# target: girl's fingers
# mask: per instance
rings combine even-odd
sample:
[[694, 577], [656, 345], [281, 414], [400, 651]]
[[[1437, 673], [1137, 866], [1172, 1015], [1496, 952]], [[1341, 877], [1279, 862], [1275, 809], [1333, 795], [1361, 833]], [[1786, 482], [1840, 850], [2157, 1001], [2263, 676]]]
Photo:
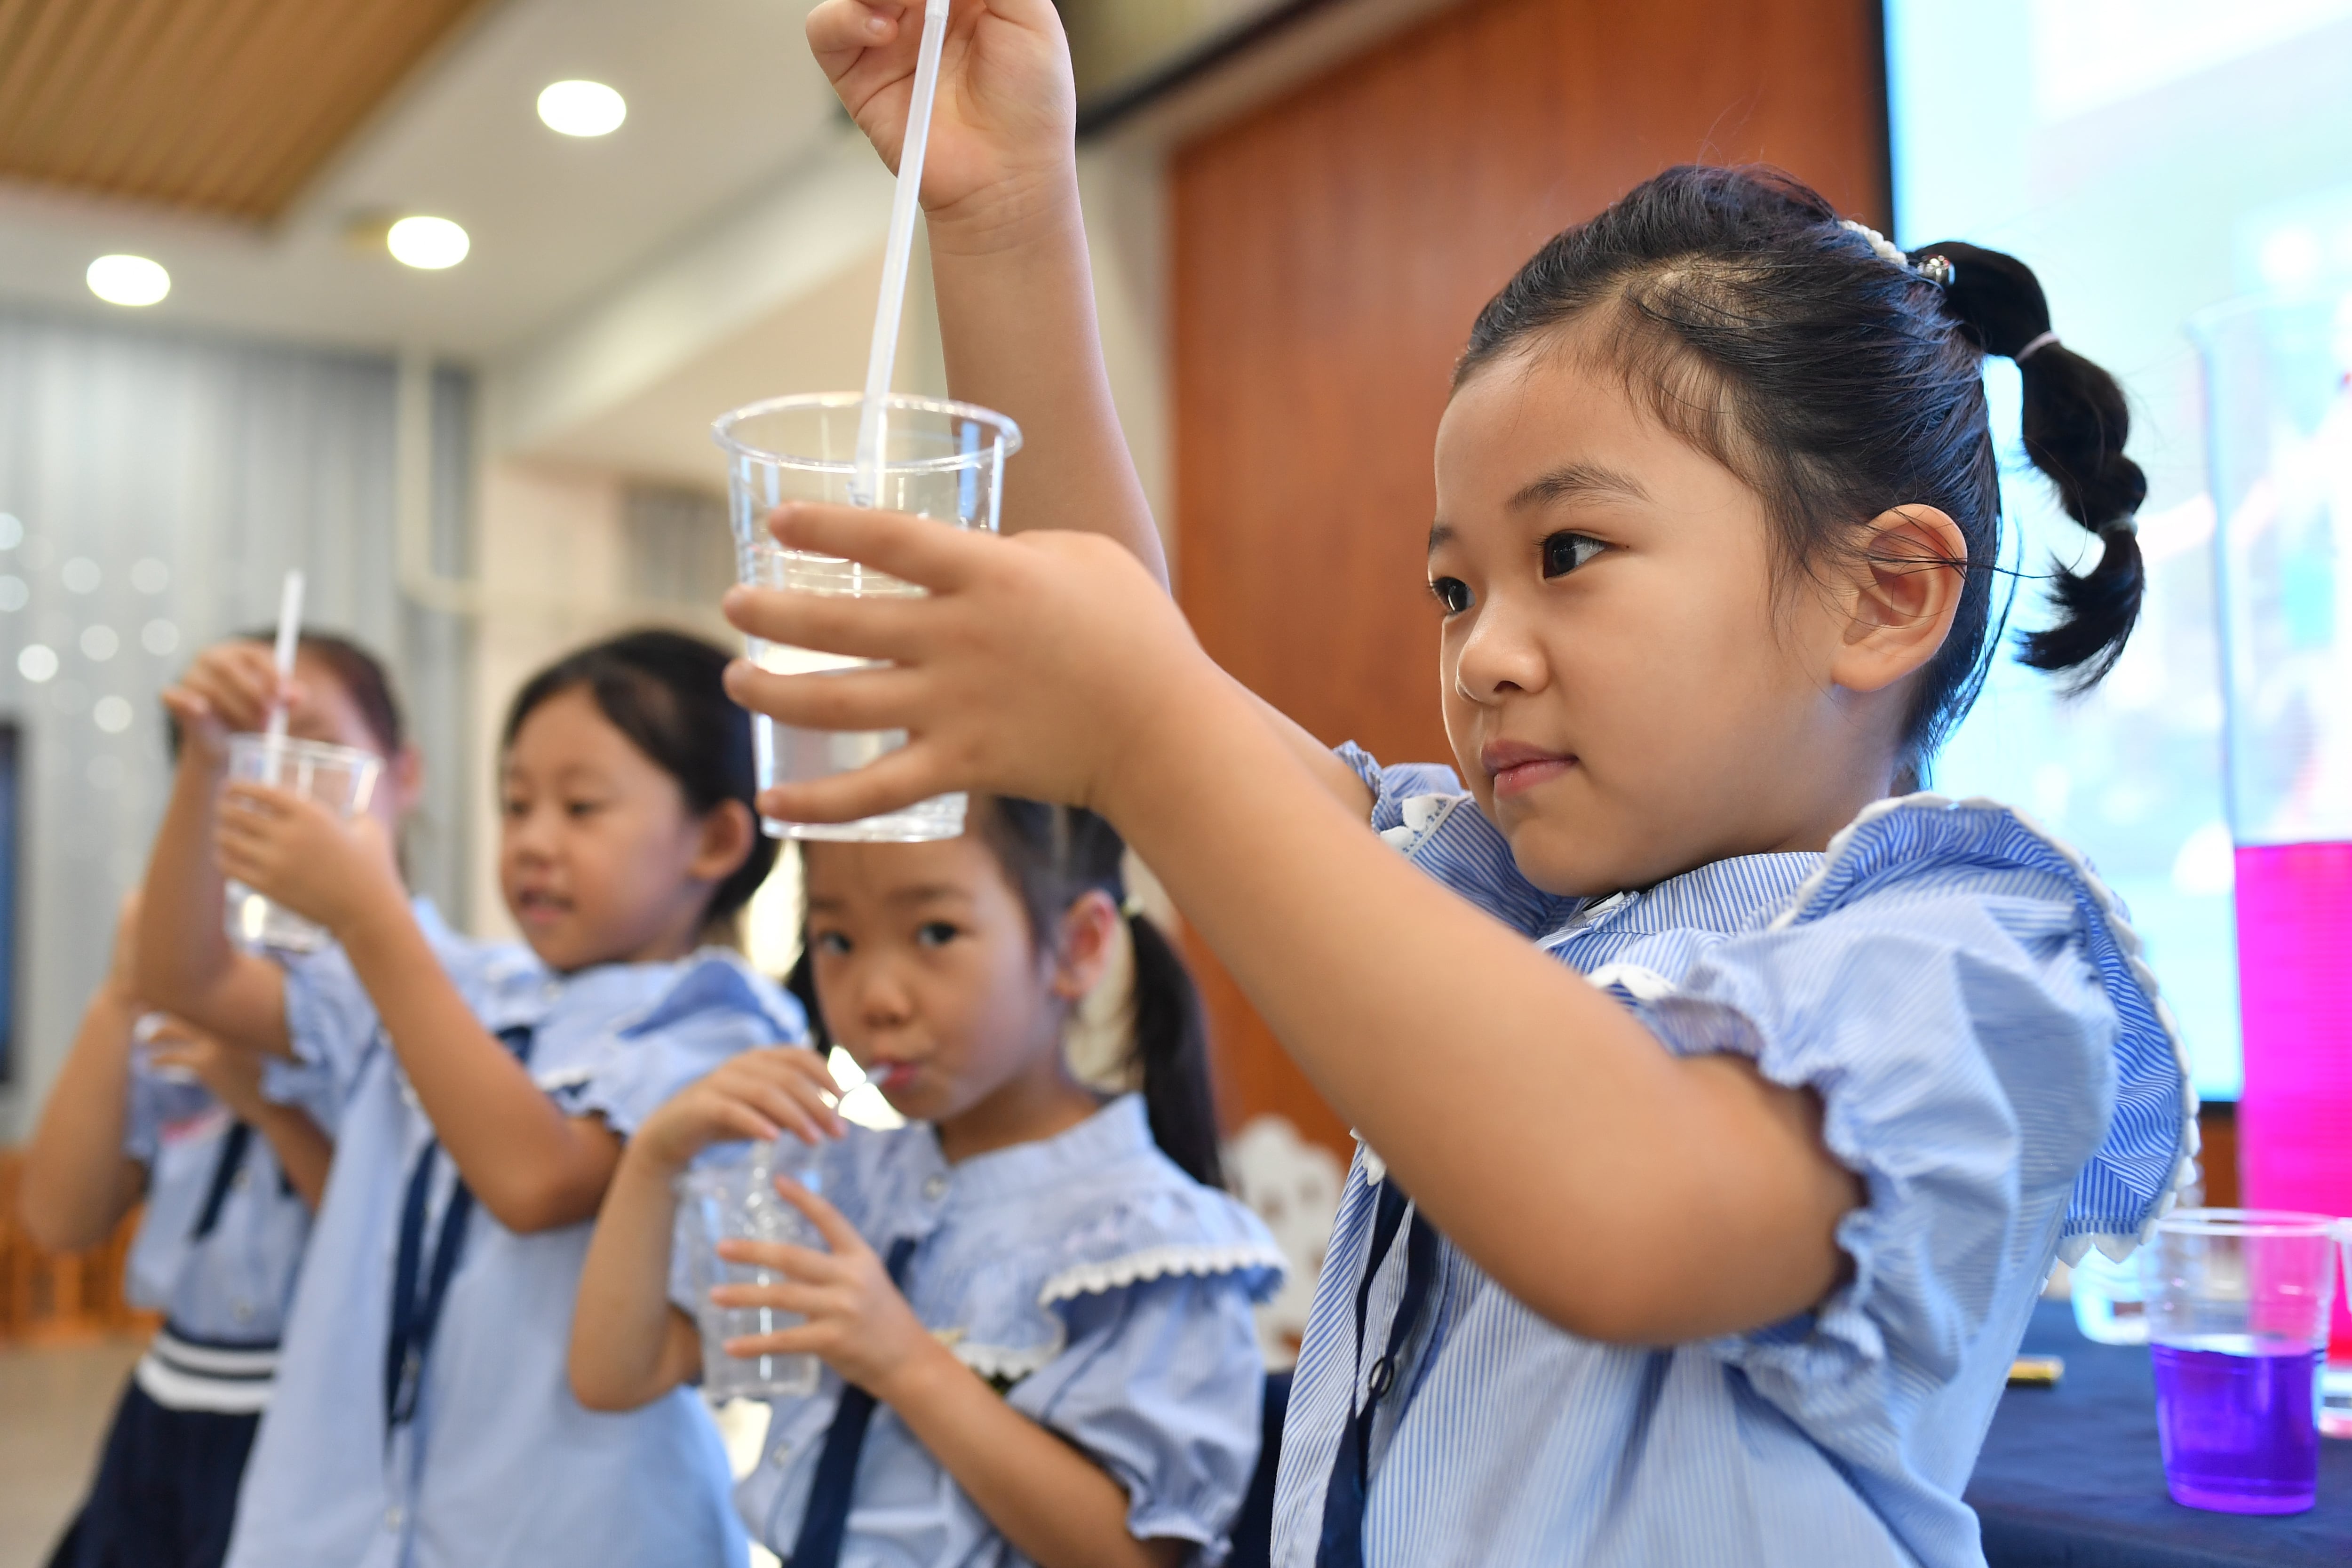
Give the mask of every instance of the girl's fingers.
[[804, 1282], [824, 1282], [838, 1277], [842, 1267], [838, 1258], [832, 1254], [785, 1243], [727, 1237], [715, 1244], [716, 1254], [729, 1261], [775, 1271]]
[[732, 1309], [762, 1308], [793, 1312], [809, 1318], [839, 1315], [827, 1310], [835, 1304], [835, 1291], [831, 1286], [790, 1282], [761, 1284], [744, 1283], [715, 1286], [709, 1289], [709, 1300], [717, 1306]]
[[864, 658], [908, 660], [925, 651], [938, 612], [922, 598], [905, 595], [852, 597], [782, 588], [737, 586], [723, 595], [722, 610], [739, 629], [771, 642]]
[[845, 505], [793, 503], [777, 508], [769, 517], [770, 532], [788, 549], [853, 560], [939, 593], [951, 592], [964, 585], [999, 542], [992, 534], [944, 524], [933, 519]]
[[815, 1193], [788, 1177], [778, 1176], [773, 1183], [778, 1193], [814, 1224], [831, 1247], [833, 1259], [839, 1260], [869, 1250], [859, 1233], [835, 1206]]
[[821, 674], [786, 675], [763, 670], [744, 659], [730, 663], [724, 677], [727, 691], [739, 704], [797, 728], [857, 731], [908, 728], [924, 684], [918, 672], [886, 666]]
[[948, 791], [978, 787], [979, 780], [949, 773], [919, 739], [861, 768], [819, 780], [777, 785], [761, 793], [757, 805], [763, 817], [778, 821], [818, 824], [849, 822], [900, 809]]
[[898, 37], [905, 7], [887, 3], [873, 4], [866, 0], [827, 0], [810, 12], [806, 21], [806, 36], [813, 53], [828, 64], [828, 76], [839, 74], [829, 68], [835, 56], [851, 62], [864, 49], [886, 46]]
[[775, 1355], [820, 1354], [832, 1342], [834, 1331], [827, 1325], [810, 1323], [771, 1334], [741, 1337], [723, 1342], [722, 1348], [731, 1358], [747, 1359]]

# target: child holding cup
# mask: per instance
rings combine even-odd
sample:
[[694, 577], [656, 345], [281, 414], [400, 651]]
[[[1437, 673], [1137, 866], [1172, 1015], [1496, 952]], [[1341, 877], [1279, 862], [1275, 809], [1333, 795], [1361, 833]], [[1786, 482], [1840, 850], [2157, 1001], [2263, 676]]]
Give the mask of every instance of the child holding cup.
[[[1478, 318], [1438, 432], [1429, 573], [1453, 769], [1330, 753], [1215, 668], [1146, 569], [1077, 532], [1000, 542], [838, 507], [784, 508], [772, 521], [784, 547], [851, 558], [929, 590], [887, 611], [747, 588], [728, 602], [747, 634], [893, 664], [820, 682], [737, 667], [730, 689], [781, 722], [905, 730], [908, 743], [863, 773], [773, 789], [762, 807], [803, 821], [847, 820], [945, 789], [998, 789], [1089, 804], [1134, 840], [1289, 1050], [1362, 1136], [1305, 1340], [1284, 1436], [1272, 1554], [1280, 1565], [1716, 1563], [1981, 1564], [1978, 1524], [1960, 1494], [2025, 1322], [2054, 1258], [2136, 1243], [2192, 1168], [2195, 1109], [2178, 1041], [2120, 906], [2076, 854], [1997, 804], [1912, 793], [1997, 652], [2000, 504], [1980, 362], [1996, 353], [2021, 367], [2027, 450], [2100, 548], [2092, 571], [2059, 571], [2052, 624], [2025, 641], [2029, 663], [2095, 681], [2125, 647], [2141, 591], [2126, 404], [2111, 377], [2057, 341], [2039, 284], [2016, 259], [1955, 242], [1906, 254], [1785, 175], [1693, 167], [1666, 172], [1548, 244]], [[1018, 335], [1031, 378], [1092, 335], [1067, 298], [1022, 285], [1018, 251], [1078, 243], [1068, 137], [1034, 91], [1061, 47], [1048, 5], [983, 0], [955, 8], [931, 190], [945, 341]], [[910, 50], [901, 6], [830, 0], [810, 17], [817, 53], [869, 136], [891, 145]], [[1043, 416], [1053, 395], [957, 384], [1020, 417], [1031, 438], [1029, 522], [1137, 536], [1118, 487], [1036, 463], [1057, 442], [1117, 444], [1103, 421]], [[986, 323], [955, 314], [981, 283], [996, 290]]]
[[[774, 1397], [765, 1455], [736, 1491], [745, 1523], [796, 1568], [872, 1562], [1017, 1563], [1096, 1568], [1218, 1559], [1256, 1458], [1263, 1372], [1250, 1307], [1279, 1280], [1282, 1256], [1254, 1215], [1221, 1190], [1197, 996], [1175, 951], [1140, 915], [1122, 915], [1121, 841], [1098, 816], [1032, 802], [976, 797], [964, 837], [923, 844], [813, 843], [805, 847], [806, 936], [824, 1023], [910, 1124], [888, 1132], [845, 1126], [833, 1111], [833, 1081], [814, 1052], [749, 1051], [681, 1092], [639, 1124], [598, 1222], [572, 1324], [572, 1384], [592, 1407], [631, 1410], [698, 1375], [712, 1348], [735, 1357], [819, 1356], [829, 1373], [810, 1394]], [[809, 1184], [780, 1180], [775, 1190], [814, 1226], [823, 1247], [729, 1240], [720, 1256], [771, 1275], [712, 1291], [722, 1308], [764, 1308], [806, 1320], [706, 1348], [695, 1326], [703, 1303], [674, 1285], [673, 1185], [713, 1144], [782, 1138], [803, 1147]], [[1101, 976], [1123, 921], [1135, 953], [1133, 1091], [1107, 1097], [1076, 1081], [1063, 1057], [1066, 1017]]]
[[[325, 1066], [345, 1088], [336, 1160], [289, 1325], [278, 1395], [254, 1447], [228, 1561], [237, 1566], [556, 1561], [584, 1565], [741, 1562], [717, 1433], [685, 1393], [618, 1419], [582, 1410], [565, 1386], [562, 1359], [590, 1221], [636, 1121], [677, 1088], [743, 1047], [801, 1037], [799, 1007], [721, 943], [774, 855], [752, 820], [749, 721], [719, 689], [724, 652], [677, 633], [643, 631], [583, 648], [533, 677], [510, 706], [500, 748], [500, 886], [525, 942], [491, 945], [458, 938], [404, 891], [383, 830], [283, 788], [218, 781], [228, 731], [256, 728], [282, 692], [269, 661], [215, 648], [168, 700], [190, 739], [155, 850], [142, 931], [142, 984], [171, 1006], [284, 1056]], [[229, 945], [219, 917], [223, 873], [330, 931], [335, 944], [281, 964]]]

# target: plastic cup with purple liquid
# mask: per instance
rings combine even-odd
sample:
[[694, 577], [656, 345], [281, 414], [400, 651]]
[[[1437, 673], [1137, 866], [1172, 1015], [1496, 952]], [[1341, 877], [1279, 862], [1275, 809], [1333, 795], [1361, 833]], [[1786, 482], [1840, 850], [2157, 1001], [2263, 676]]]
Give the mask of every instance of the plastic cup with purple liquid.
[[2162, 1219], [2140, 1256], [2163, 1460], [2168, 1493], [2183, 1506], [2232, 1513], [2275, 1514], [2308, 1510], [2315, 1501], [2318, 1467], [2318, 1392], [2335, 1286], [2335, 1221], [2326, 1216], [2282, 1211], [2189, 1208]]

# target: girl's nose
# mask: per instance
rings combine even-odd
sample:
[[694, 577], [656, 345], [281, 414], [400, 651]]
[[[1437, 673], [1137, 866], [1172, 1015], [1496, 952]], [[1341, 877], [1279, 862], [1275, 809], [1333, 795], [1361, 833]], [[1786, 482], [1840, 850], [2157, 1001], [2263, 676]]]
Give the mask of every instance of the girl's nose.
[[895, 966], [887, 963], [864, 965], [855, 983], [856, 1015], [867, 1031], [887, 1031], [905, 1026], [914, 1016], [910, 993], [895, 973]]
[[1506, 602], [1495, 601], [1483, 607], [1461, 644], [1455, 662], [1454, 687], [1461, 695], [1474, 701], [1491, 702], [1511, 694], [1540, 691], [1549, 682], [1548, 660], [1525, 616]]

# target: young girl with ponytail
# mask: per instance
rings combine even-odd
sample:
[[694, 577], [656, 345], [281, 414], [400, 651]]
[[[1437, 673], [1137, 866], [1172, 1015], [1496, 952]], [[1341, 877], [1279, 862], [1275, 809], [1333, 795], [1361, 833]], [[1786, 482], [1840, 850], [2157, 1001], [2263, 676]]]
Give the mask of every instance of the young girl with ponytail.
[[[1045, 0], [979, 0], [955, 7], [923, 189], [954, 392], [1010, 412], [1028, 433], [1026, 523], [1076, 531], [994, 538], [848, 508], [786, 508], [771, 525], [787, 546], [857, 559], [929, 590], [886, 604], [736, 589], [729, 614], [754, 636], [873, 659], [880, 668], [814, 679], [730, 669], [738, 699], [790, 723], [910, 735], [870, 769], [765, 793], [767, 816], [847, 820], [961, 787], [1084, 803], [1117, 825], [1361, 1142], [1330, 1242], [1284, 1427], [1272, 1552], [1278, 1565], [1979, 1564], [1985, 1558], [1962, 1490], [2041, 1285], [2057, 1257], [2130, 1249], [2190, 1165], [2194, 1106], [2171, 1027], [2119, 905], [2076, 853], [1997, 803], [1916, 793], [2000, 645], [2000, 489], [1981, 362], [2007, 354], [2023, 372], [2026, 448], [2099, 552], [2087, 574], [2056, 568], [2052, 624], [2023, 641], [2028, 662], [2086, 683], [2123, 647], [2140, 599], [2124, 402], [2110, 377], [2055, 340], [2039, 287], [2016, 260], [1958, 244], [1904, 253], [1785, 174], [1738, 168], [1673, 168], [1547, 243], [1478, 316], [1437, 430], [1428, 578], [1452, 769], [1327, 751], [1214, 667], [1147, 565], [1158, 560], [1108, 412], [1084, 294], [1038, 280], [1082, 246], [1063, 42]], [[826, 0], [809, 33], [845, 105], [886, 154], [898, 144], [916, 34], [896, 0]]]
[[[701, 1358], [690, 1305], [671, 1303], [673, 1179], [713, 1143], [793, 1134], [815, 1145], [816, 1193], [782, 1179], [778, 1189], [823, 1232], [829, 1252], [751, 1242], [721, 1244], [723, 1257], [774, 1270], [785, 1283], [719, 1288], [718, 1300], [805, 1314], [803, 1325], [729, 1343], [731, 1354], [816, 1353], [831, 1370], [814, 1396], [775, 1401], [762, 1462], [737, 1488], [749, 1529], [796, 1568], [847, 1563], [1152, 1564], [1218, 1560], [1257, 1458], [1263, 1371], [1249, 1307], [1279, 1282], [1281, 1254], [1255, 1217], [1222, 1191], [1198, 999], [1180, 959], [1148, 920], [1122, 916], [1121, 840], [1094, 814], [1002, 797], [974, 803], [974, 824], [963, 838], [929, 845], [805, 844], [806, 941], [822, 1024], [909, 1122], [891, 1132], [848, 1127], [834, 1113], [835, 1086], [816, 1052], [751, 1051], [730, 1060], [647, 1117], [624, 1155], [590, 1250], [571, 1342], [572, 1388], [590, 1407], [629, 1410], [697, 1376]], [[1133, 1091], [1106, 1098], [1073, 1077], [1062, 1047], [1070, 1011], [1100, 980], [1124, 919], [1135, 954]]]

